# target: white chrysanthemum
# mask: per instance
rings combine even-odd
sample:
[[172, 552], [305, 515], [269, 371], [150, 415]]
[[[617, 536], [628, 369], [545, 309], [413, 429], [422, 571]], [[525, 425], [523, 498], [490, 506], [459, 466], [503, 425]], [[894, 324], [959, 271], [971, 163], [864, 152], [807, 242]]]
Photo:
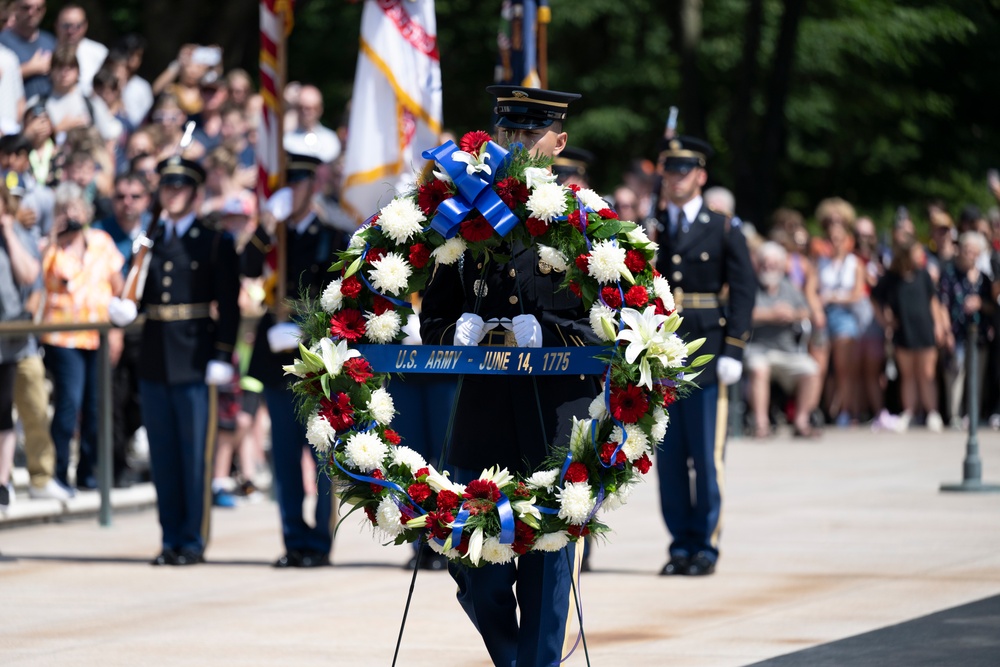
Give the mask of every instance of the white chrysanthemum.
[[564, 214], [566, 210], [566, 189], [555, 183], [541, 183], [533, 189], [526, 203], [527, 208], [531, 216], [549, 223], [555, 218]]
[[431, 255], [436, 261], [436, 263], [443, 265], [450, 265], [456, 262], [463, 255], [467, 248], [466, 242], [457, 235], [447, 240], [443, 244], [432, 251]]
[[336, 312], [341, 308], [343, 301], [343, 295], [341, 291], [342, 279], [338, 279], [331, 282], [324, 291], [320, 300], [320, 304], [324, 311], [331, 314]]
[[633, 484], [627, 484], [620, 487], [613, 493], [607, 495], [601, 505], [600, 511], [613, 511], [620, 508], [625, 505], [635, 485]]
[[376, 511], [376, 519], [378, 528], [390, 538], [394, 538], [403, 532], [404, 528], [401, 522], [402, 515], [398, 506], [392, 496], [386, 496], [380, 503]]
[[596, 212], [610, 207], [606, 201], [602, 198], [592, 189], [581, 189], [576, 194], [577, 198], [587, 207]]
[[654, 444], [658, 444], [662, 442], [665, 436], [669, 421], [669, 414], [660, 406], [654, 406], [653, 413], [654, 423], [651, 429], [650, 436]]
[[433, 539], [428, 541], [429, 547], [436, 553], [443, 555], [450, 560], [456, 560], [461, 558], [461, 554], [454, 548], [445, 551], [444, 544], [440, 544], [435, 540]]
[[538, 471], [532, 474], [526, 481], [527, 485], [531, 487], [545, 490], [551, 492], [558, 480], [560, 471], [557, 468], [545, 471]]
[[372, 392], [368, 405], [368, 410], [373, 419], [381, 425], [388, 425], [391, 421], [395, 413], [393, 398], [387, 390], [383, 388], [379, 388]]
[[365, 336], [374, 343], [381, 344], [392, 342], [396, 338], [400, 331], [402, 321], [398, 313], [394, 311], [386, 311], [380, 315], [376, 315], [371, 312], [366, 312], [366, 327]]
[[411, 474], [427, 466], [425, 459], [417, 451], [405, 446], [397, 446], [392, 450], [393, 458], [393, 464], [399, 466], [404, 466], [408, 468]]
[[600, 283], [610, 283], [617, 282], [628, 270], [625, 264], [626, 249], [617, 245], [612, 240], [605, 240], [594, 245], [590, 254], [588, 265], [588, 273]]
[[371, 279], [373, 285], [379, 292], [397, 295], [406, 289], [413, 268], [400, 254], [392, 252], [387, 254], [372, 264]]
[[542, 534], [536, 540], [533, 547], [533, 551], [551, 552], [555, 552], [564, 548], [569, 542], [569, 536], [567, 532], [563, 531], [558, 532]]
[[666, 367], [671, 368], [682, 367], [686, 362], [688, 353], [687, 346], [683, 340], [675, 334], [671, 334], [666, 336], [662, 344], [658, 358]]
[[482, 558], [490, 563], [497, 564], [502, 564], [510, 562], [514, 559], [515, 554], [511, 545], [501, 544], [498, 538], [494, 537], [488, 537], [483, 541], [482, 552]]
[[666, 310], [671, 311], [675, 310], [675, 305], [674, 298], [670, 289], [670, 285], [666, 278], [659, 276], [653, 278], [653, 290], [656, 297], [662, 301]]
[[556, 493], [560, 501], [560, 508], [558, 516], [573, 525], [581, 525], [587, 522], [596, 502], [592, 494], [592, 487], [586, 482], [568, 483]]
[[565, 273], [568, 267], [568, 258], [561, 252], [555, 248], [541, 244], [537, 244], [539, 259], [551, 266], [553, 270], [559, 273]]
[[381, 209], [379, 214], [378, 223], [384, 234], [390, 238], [397, 244], [407, 243], [413, 235], [421, 231], [425, 220], [422, 212], [415, 202], [406, 198], [397, 198]]
[[600, 421], [603, 421], [608, 416], [608, 412], [603, 391], [601, 394], [594, 398], [589, 407], [589, 416], [593, 419]]
[[352, 434], [348, 439], [345, 448], [345, 460], [348, 465], [365, 473], [370, 472], [380, 467], [385, 457], [388, 453], [388, 447], [375, 432], [360, 432]]
[[328, 420], [314, 412], [308, 419], [306, 435], [307, 441], [320, 453], [325, 453], [329, 448], [337, 433]]
[[[621, 450], [630, 462], [640, 458], [646, 451], [649, 444], [649, 438], [638, 424], [625, 424], [625, 433], [628, 437], [625, 440]], [[622, 444], [623, 440], [621, 427], [615, 426], [612, 431], [612, 441]]]
[[591, 327], [597, 337], [601, 340], [607, 342], [614, 340], [613, 336], [608, 337], [609, 332], [617, 332], [616, 320], [617, 316], [616, 311], [606, 306], [599, 301], [595, 301], [592, 306], [589, 315]]
[[371, 225], [366, 225], [357, 229], [352, 235], [349, 242], [348, 251], [359, 254], [366, 246], [366, 241], [363, 237], [363, 234]]

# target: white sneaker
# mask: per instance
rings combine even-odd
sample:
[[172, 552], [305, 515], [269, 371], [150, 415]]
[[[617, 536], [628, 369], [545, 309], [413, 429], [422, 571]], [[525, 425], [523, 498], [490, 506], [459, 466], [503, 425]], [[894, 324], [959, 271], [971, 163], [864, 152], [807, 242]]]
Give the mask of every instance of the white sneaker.
[[903, 433], [907, 431], [911, 422], [912, 416], [909, 412], [902, 412], [899, 416], [896, 422], [895, 427], [896, 432]]
[[926, 426], [928, 430], [935, 433], [939, 433], [943, 431], [944, 423], [940, 413], [936, 411], [931, 411], [926, 418]]
[[990, 417], [988, 422], [991, 428], [995, 430], [1000, 430], [1000, 413], [993, 413]]
[[73, 495], [70, 491], [62, 486], [55, 479], [51, 479], [42, 487], [29, 486], [28, 492], [30, 499], [53, 499], [61, 501], [68, 501]]

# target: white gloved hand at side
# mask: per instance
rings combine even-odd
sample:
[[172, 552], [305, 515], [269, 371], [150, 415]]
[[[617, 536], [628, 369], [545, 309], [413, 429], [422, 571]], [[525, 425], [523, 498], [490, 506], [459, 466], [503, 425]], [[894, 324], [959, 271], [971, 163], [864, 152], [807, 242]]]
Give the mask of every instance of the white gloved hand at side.
[[133, 322], [137, 316], [137, 306], [132, 300], [113, 297], [108, 306], [108, 313], [109, 321], [117, 327], [124, 327]]
[[724, 385], [732, 385], [739, 381], [742, 375], [743, 367], [743, 363], [729, 356], [720, 356], [717, 362], [717, 375], [720, 383]]
[[287, 322], [274, 325], [267, 330], [267, 339], [270, 350], [274, 353], [286, 352], [298, 349], [298, 345], [301, 337], [301, 330], [297, 325]]
[[485, 335], [485, 323], [481, 317], [472, 313], [463, 313], [456, 322], [454, 340], [455, 346], [473, 346], [478, 345]]
[[229, 384], [233, 380], [235, 372], [232, 364], [225, 362], [214, 360], [210, 360], [206, 368], [205, 384], [217, 386]]
[[524, 314], [513, 317], [512, 321], [512, 330], [519, 347], [541, 347], [542, 341], [542, 330], [540, 325], [535, 316], [528, 314]]

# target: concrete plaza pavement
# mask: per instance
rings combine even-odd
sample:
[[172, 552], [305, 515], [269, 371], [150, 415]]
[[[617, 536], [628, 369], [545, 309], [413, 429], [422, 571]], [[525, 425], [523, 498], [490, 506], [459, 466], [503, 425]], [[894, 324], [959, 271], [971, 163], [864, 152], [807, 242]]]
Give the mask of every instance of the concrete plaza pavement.
[[[667, 543], [654, 478], [639, 486], [626, 507], [606, 517], [615, 533], [592, 554], [593, 572], [582, 576], [586, 636], [591, 665], [736, 667], [908, 620], [1000, 593], [1000, 494], [943, 494], [938, 484], [959, 481], [966, 437], [963, 433], [930, 434], [921, 429], [902, 435], [831, 429], [817, 442], [780, 437], [767, 441], [730, 440], [727, 461], [722, 555], [716, 575], [702, 578], [659, 577]], [[381, 547], [354, 515], [346, 520], [336, 541], [333, 567], [317, 570], [274, 571], [268, 564], [282, 552], [276, 506], [267, 502], [213, 512], [213, 535], [206, 565], [186, 568], [152, 568], [146, 562], [159, 548], [155, 510], [116, 513], [111, 528], [99, 528], [96, 518], [0, 528], [0, 664], [5, 666], [262, 665], [390, 665], [411, 575], [400, 567], [409, 555], [404, 547]], [[397, 664], [440, 667], [490, 665], [477, 634], [454, 600], [455, 587], [446, 573], [420, 572]], [[1000, 482], [1000, 434], [986, 430], [979, 433], [986, 481]], [[586, 665], [581, 647], [563, 664]]]

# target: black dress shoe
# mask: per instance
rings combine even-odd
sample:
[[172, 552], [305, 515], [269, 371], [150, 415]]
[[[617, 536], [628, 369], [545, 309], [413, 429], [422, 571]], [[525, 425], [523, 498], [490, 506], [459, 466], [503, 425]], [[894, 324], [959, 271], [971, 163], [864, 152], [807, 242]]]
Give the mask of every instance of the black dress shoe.
[[673, 556], [662, 569], [660, 573], [661, 576], [684, 575], [690, 574], [689, 573], [690, 560], [686, 557], [680, 556]]
[[690, 576], [704, 576], [713, 574], [715, 570], [715, 562], [711, 561], [706, 555], [700, 553], [692, 558], [688, 566], [686, 574]]
[[156, 566], [175, 565], [177, 561], [178, 555], [173, 549], [164, 549], [163, 551], [150, 561], [150, 565]]
[[194, 565], [206, 562], [205, 561], [203, 554], [192, 550], [183, 550], [177, 554], [174, 565], [183, 566]]
[[330, 563], [330, 559], [329, 554], [312, 551], [306, 551], [301, 553], [297, 567], [306, 568], [311, 568], [328, 566]]
[[280, 569], [292, 567], [301, 567], [302, 554], [298, 551], [292, 550], [282, 556], [273, 563], [272, 566]]

